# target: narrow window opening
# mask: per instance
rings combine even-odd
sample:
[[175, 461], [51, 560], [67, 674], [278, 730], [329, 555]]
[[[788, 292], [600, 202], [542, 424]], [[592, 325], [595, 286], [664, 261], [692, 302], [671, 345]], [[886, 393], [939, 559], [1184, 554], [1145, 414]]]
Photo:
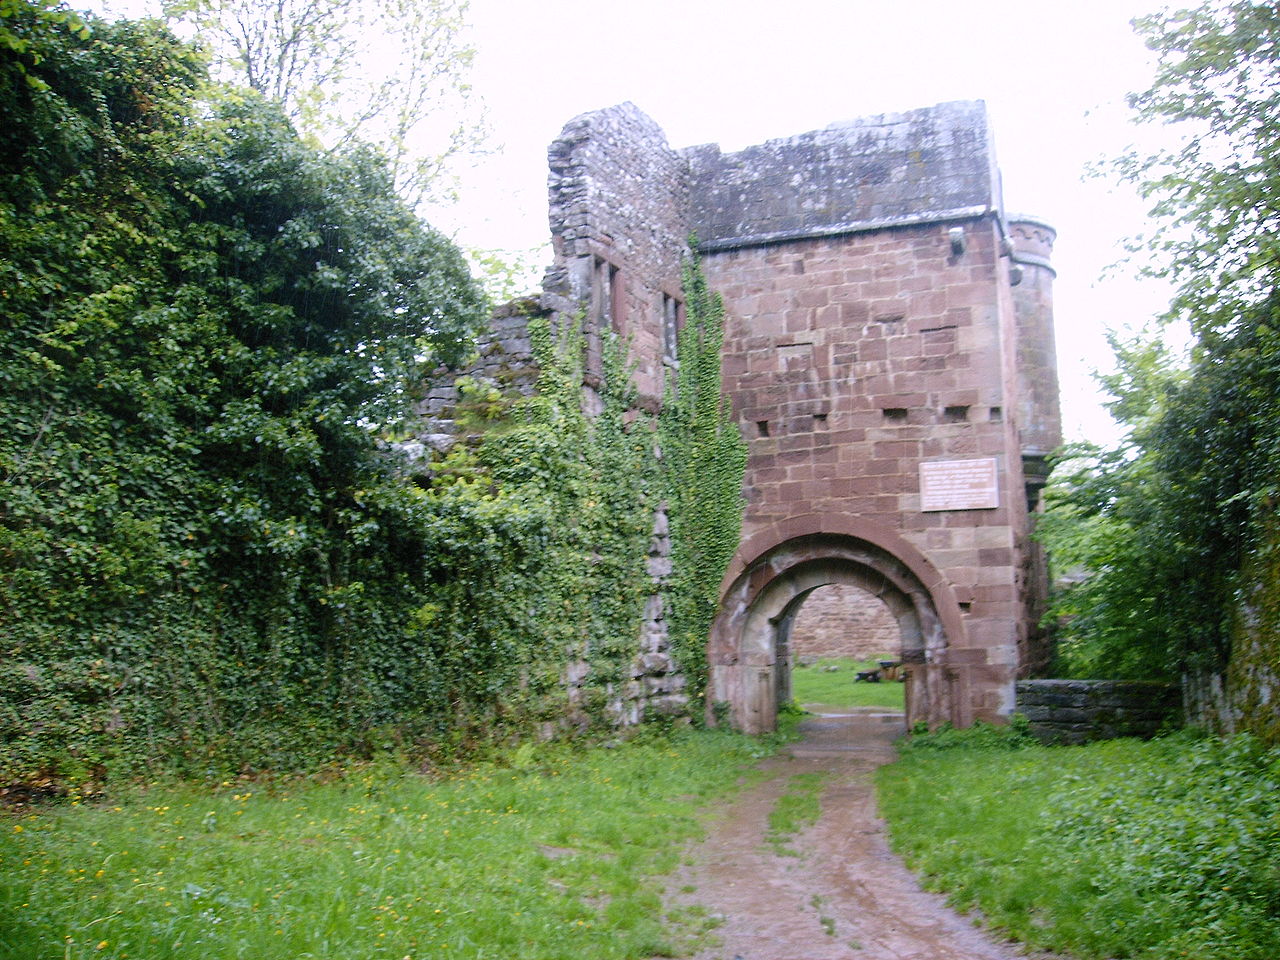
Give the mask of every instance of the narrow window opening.
[[969, 408], [967, 405], [945, 406], [943, 413], [943, 418], [945, 422], [954, 423], [966, 422], [969, 417]]
[[989, 421], [998, 422], [1002, 421], [1002, 408], [998, 406], [994, 406], [989, 409]]
[[598, 256], [594, 261], [589, 319], [584, 329], [585, 368], [584, 372], [589, 382], [593, 380], [598, 383], [603, 378], [603, 340], [605, 331], [613, 329], [620, 307], [621, 285], [618, 276], [618, 267]]
[[757, 433], [758, 437], [766, 437], [770, 436], [770, 432], [769, 421], [765, 420], [756, 421]]
[[679, 335], [681, 326], [681, 305], [679, 301], [664, 293], [662, 297], [663, 347], [663, 356], [665, 361], [674, 364], [678, 362]]
[[908, 410], [905, 408], [885, 408], [883, 411], [884, 419], [889, 422], [900, 423], [905, 423], [908, 418]]

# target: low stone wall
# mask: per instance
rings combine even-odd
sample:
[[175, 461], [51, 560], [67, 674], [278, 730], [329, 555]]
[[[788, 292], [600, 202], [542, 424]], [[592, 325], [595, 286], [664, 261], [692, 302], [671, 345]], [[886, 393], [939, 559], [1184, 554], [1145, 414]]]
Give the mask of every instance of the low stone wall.
[[1177, 719], [1181, 709], [1181, 695], [1176, 685], [1155, 682], [1092, 680], [1051, 680], [1020, 680], [1016, 687], [1017, 711], [1027, 717], [1033, 735], [1045, 742], [1076, 744], [1096, 740], [1130, 736], [1148, 738], [1156, 734], [1166, 723]]

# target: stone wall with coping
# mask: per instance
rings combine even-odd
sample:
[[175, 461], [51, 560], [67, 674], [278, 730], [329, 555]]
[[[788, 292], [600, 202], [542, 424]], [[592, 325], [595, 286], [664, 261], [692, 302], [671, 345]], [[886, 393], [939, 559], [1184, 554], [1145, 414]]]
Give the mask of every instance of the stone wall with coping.
[[1177, 685], [1142, 681], [1078, 680], [1021, 680], [1016, 685], [1017, 710], [1029, 720], [1031, 733], [1044, 742], [1074, 744], [1118, 737], [1152, 737], [1166, 727], [1179, 721], [1181, 712], [1181, 693]]
[[885, 114], [833, 124], [826, 128], [724, 154], [714, 143], [684, 150], [692, 171], [690, 220], [704, 250], [845, 233], [897, 224], [938, 222], [986, 213], [999, 207], [997, 175], [985, 107], [980, 101], [957, 101], [895, 114]]

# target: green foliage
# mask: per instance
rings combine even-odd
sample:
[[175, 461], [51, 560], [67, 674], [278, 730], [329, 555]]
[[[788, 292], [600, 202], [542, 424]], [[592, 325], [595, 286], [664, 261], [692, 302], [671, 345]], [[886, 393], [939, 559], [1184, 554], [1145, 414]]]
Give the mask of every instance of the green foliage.
[[407, 956], [644, 958], [675, 955], [689, 931], [665, 923], [657, 877], [676, 867], [681, 842], [702, 834], [701, 804], [729, 788], [762, 750], [758, 743], [722, 731], [684, 731], [585, 752], [556, 744], [522, 747], [489, 763], [439, 770], [433, 778], [390, 763], [355, 765], [339, 778], [230, 780], [218, 787], [160, 786], [124, 791], [110, 804], [66, 804], [7, 819], [0, 837], [0, 959], [60, 957], [247, 957], [282, 960], [311, 955], [357, 959]]
[[[582, 411], [581, 334], [570, 326], [554, 331], [542, 317], [530, 320], [530, 336], [539, 370], [538, 393], [506, 407], [495, 388], [463, 382], [464, 420], [476, 434], [471, 444], [459, 444], [435, 467], [436, 477], [421, 497], [433, 515], [458, 525], [444, 543], [450, 559], [440, 567], [451, 572], [432, 589], [433, 614], [422, 638], [448, 658], [450, 683], [472, 705], [487, 703], [514, 720], [562, 721], [571, 713], [581, 723], [603, 723], [605, 707], [620, 697], [638, 647], [644, 602], [653, 587], [644, 566], [660, 491], [650, 422], [628, 417], [632, 392], [619, 343], [607, 350], [602, 412], [591, 418]], [[570, 663], [589, 667], [585, 686], [565, 687]]]
[[301, 141], [278, 108], [249, 93], [208, 88], [198, 56], [154, 23], [89, 23], [39, 3], [6, 7], [0, 51], [0, 297], [8, 334], [0, 343], [0, 474], [7, 491], [0, 513], [0, 783], [88, 783], [146, 769], [215, 777], [240, 768], [304, 769], [343, 755], [446, 752], [506, 736], [512, 725], [622, 722], [647, 601], [655, 586], [645, 566], [658, 507], [670, 503], [687, 569], [668, 596], [683, 631], [678, 652], [696, 677], [720, 574], [736, 542], [741, 461], [719, 404], [719, 314], [707, 321], [705, 286], [695, 288], [682, 396], [667, 418], [671, 455], [656, 457], [660, 428], [638, 411], [622, 344], [608, 346], [600, 414], [583, 414], [580, 333], [533, 323], [531, 334], [541, 373], [537, 395], [517, 402], [478, 382], [464, 383], [461, 422], [474, 436], [415, 482], [385, 437], [398, 435], [424, 372], [459, 359], [485, 304], [459, 253], [397, 198], [388, 165], [368, 147], [325, 153]]
[[87, 778], [164, 758], [195, 771], [245, 762], [295, 766], [343, 749], [361, 749], [392, 718], [422, 723], [441, 708], [428, 694], [435, 667], [404, 626], [431, 577], [430, 548], [439, 531], [379, 445], [374, 428], [395, 422], [419, 365], [458, 355], [462, 335], [479, 317], [483, 303], [458, 253], [395, 199], [385, 167], [368, 151], [326, 155], [303, 145], [277, 111], [251, 96], [196, 97], [203, 79], [196, 55], [153, 24], [93, 22], [90, 36], [70, 21], [50, 21], [34, 7], [5, 25], [29, 43], [25, 61], [0, 59], [0, 138], [0, 285], [7, 335], [0, 343], [0, 470], [7, 492], [0, 514], [0, 633], [4, 635], [2, 779]]
[[1233, 650], [1233, 611], [1249, 587], [1241, 572], [1264, 540], [1280, 488], [1280, 343], [1276, 332], [1280, 285], [1275, 206], [1269, 199], [1280, 186], [1277, 149], [1280, 111], [1280, 17], [1274, 5], [1239, 1], [1145, 17], [1137, 26], [1159, 58], [1154, 86], [1131, 100], [1142, 120], [1178, 123], [1188, 134], [1180, 148], [1150, 156], [1127, 155], [1118, 166], [1151, 199], [1158, 229], [1149, 244], [1159, 263], [1153, 271], [1176, 283], [1176, 296], [1164, 321], [1188, 323], [1194, 340], [1186, 362], [1176, 362], [1151, 335], [1116, 347], [1120, 372], [1103, 380], [1114, 396], [1113, 412], [1129, 431], [1117, 450], [1069, 450], [1052, 489], [1041, 534], [1061, 565], [1082, 567], [1088, 576], [1059, 598], [1053, 614], [1063, 620], [1063, 665], [1073, 675], [1106, 675], [1155, 679], [1223, 673]]
[[913, 730], [912, 737], [902, 745], [903, 751], [1001, 750], [1018, 750], [1035, 745], [1037, 741], [1030, 735], [1026, 718], [1020, 714], [1013, 714], [1008, 724], [995, 725], [979, 720], [968, 728], [956, 729], [947, 722], [931, 732], [921, 725], [921, 729]]
[[900, 762], [879, 771], [880, 802], [895, 846], [933, 887], [948, 892], [954, 905], [980, 909], [987, 922], [1034, 947], [1092, 960], [1116, 957], [1218, 960], [1266, 960], [1280, 952], [1280, 791], [1280, 755], [1245, 737], [1226, 742], [1178, 737], [1146, 743], [1120, 739], [1077, 747], [1024, 746], [1019, 750], [954, 730], [960, 749], [919, 749], [928, 741], [914, 737]]
[[673, 566], [675, 571], [667, 598], [672, 646], [688, 680], [690, 693], [697, 703], [707, 683], [706, 640], [718, 607], [720, 581], [739, 544], [744, 503], [742, 489], [748, 450], [722, 394], [721, 363], [724, 318], [721, 297], [709, 289], [696, 258], [696, 249], [684, 269], [686, 320], [678, 345], [680, 366], [660, 417], [659, 434], [667, 472], [666, 496], [670, 509]]

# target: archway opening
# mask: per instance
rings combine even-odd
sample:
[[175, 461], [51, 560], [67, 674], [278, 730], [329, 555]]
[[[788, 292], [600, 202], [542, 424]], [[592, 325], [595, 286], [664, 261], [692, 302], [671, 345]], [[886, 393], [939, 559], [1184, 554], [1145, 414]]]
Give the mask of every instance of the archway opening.
[[946, 603], [955, 604], [940, 579], [921, 557], [911, 564], [868, 540], [846, 535], [818, 533], [779, 542], [740, 566], [722, 594], [721, 610], [713, 627], [708, 649], [709, 681], [707, 706], [711, 717], [726, 715], [736, 727], [752, 734], [776, 729], [778, 708], [791, 698], [791, 641], [797, 617], [811, 593], [836, 584], [862, 591], [884, 607], [896, 628], [895, 652], [907, 675], [905, 711], [907, 725], [921, 719], [932, 724], [951, 717], [951, 694], [939, 673], [946, 661], [949, 634], [957, 628], [958, 607], [949, 630], [944, 626], [935, 589]]
[[777, 637], [778, 703], [793, 702], [800, 707], [825, 713], [837, 713], [856, 708], [876, 708], [893, 711], [905, 711], [901, 627], [890, 607], [878, 596], [852, 583], [837, 582], [813, 589], [799, 601], [788, 622], [779, 622]]

